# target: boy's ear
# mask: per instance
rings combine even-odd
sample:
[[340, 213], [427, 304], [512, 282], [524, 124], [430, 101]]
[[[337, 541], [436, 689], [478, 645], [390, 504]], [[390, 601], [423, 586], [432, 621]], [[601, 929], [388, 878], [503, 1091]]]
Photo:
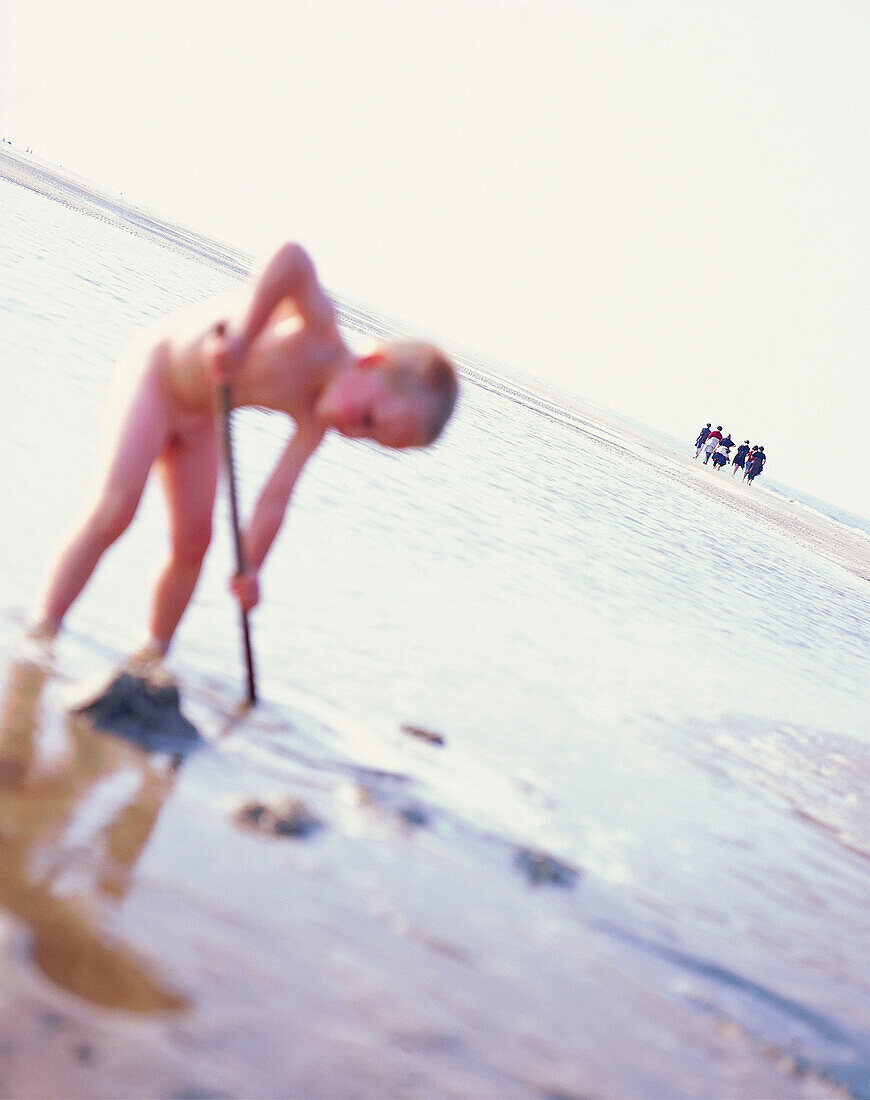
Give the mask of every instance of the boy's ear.
[[387, 356], [381, 352], [376, 352], [363, 357], [358, 360], [358, 366], [363, 369], [369, 369], [384, 366], [387, 362]]

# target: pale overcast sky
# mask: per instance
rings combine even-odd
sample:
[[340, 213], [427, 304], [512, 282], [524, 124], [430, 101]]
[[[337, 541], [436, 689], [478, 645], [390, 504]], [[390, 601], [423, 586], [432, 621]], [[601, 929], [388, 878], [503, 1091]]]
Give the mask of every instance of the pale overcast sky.
[[770, 476], [870, 516], [870, 479], [865, 466], [868, 383], [870, 4], [861, 2], [486, 0], [159, 0], [101, 3], [6, 0], [0, 135], [169, 217], [258, 254], [290, 236], [309, 246], [328, 287], [691, 442], [707, 419], [767, 446]]

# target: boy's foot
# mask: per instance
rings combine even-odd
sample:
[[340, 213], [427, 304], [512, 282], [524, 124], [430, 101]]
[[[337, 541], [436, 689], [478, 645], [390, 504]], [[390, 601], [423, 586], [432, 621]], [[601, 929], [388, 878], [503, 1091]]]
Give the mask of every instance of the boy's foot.
[[41, 623], [29, 625], [19, 643], [15, 656], [19, 663], [46, 672], [52, 672], [55, 667], [55, 641], [58, 630]]
[[119, 671], [124, 671], [136, 678], [141, 679], [148, 683], [150, 687], [159, 688], [176, 685], [175, 679], [164, 666], [165, 654], [160, 648], [152, 644], [148, 643], [128, 657], [121, 665]]
[[164, 652], [151, 644], [146, 644], [123, 660], [110, 671], [74, 690], [68, 697], [69, 708], [77, 712], [89, 710], [102, 700], [115, 696], [119, 691], [126, 696], [131, 690], [136, 694], [149, 696], [163, 694], [178, 696], [177, 680], [163, 667]]

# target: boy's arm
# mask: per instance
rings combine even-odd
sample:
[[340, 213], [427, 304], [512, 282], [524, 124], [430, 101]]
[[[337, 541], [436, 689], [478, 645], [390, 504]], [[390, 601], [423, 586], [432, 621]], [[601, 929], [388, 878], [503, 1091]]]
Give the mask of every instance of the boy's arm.
[[335, 316], [331, 300], [320, 284], [312, 261], [305, 250], [297, 243], [287, 243], [280, 248], [269, 261], [256, 281], [253, 294], [242, 326], [241, 337], [249, 346], [262, 331], [278, 305], [287, 299], [291, 300], [308, 326], [323, 329], [335, 327]]
[[306, 427], [298, 430], [285, 448], [261, 492], [244, 536], [244, 549], [246, 572], [254, 573], [258, 572], [281, 526], [294, 487], [307, 461], [322, 440], [324, 432], [320, 427]]

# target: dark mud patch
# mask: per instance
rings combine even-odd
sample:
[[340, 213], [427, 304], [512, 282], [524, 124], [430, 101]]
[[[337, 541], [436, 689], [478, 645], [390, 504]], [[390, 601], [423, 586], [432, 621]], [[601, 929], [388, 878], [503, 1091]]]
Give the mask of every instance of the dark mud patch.
[[233, 811], [233, 819], [237, 825], [247, 830], [271, 836], [304, 839], [314, 835], [325, 827], [323, 821], [315, 815], [303, 801], [289, 796], [278, 796], [270, 799], [251, 799], [244, 802]]
[[581, 871], [543, 851], [524, 847], [517, 851], [515, 859], [516, 864], [534, 886], [545, 884], [571, 888], [579, 880]]

